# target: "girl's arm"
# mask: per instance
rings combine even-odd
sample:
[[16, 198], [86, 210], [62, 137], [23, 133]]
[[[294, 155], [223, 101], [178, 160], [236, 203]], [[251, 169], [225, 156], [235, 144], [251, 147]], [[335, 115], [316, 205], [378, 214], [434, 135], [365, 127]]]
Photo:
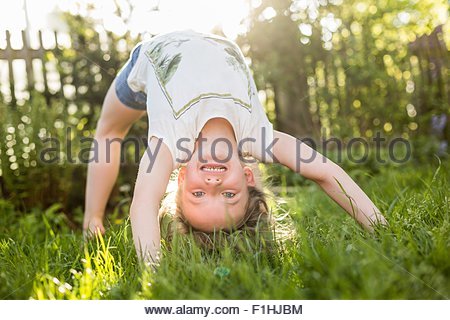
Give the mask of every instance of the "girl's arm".
[[359, 223], [368, 230], [373, 231], [373, 225], [378, 223], [385, 224], [387, 223], [380, 211], [364, 192], [350, 177], [342, 168], [313, 149], [304, 143], [290, 135], [274, 130], [274, 139], [278, 139], [273, 147], [273, 154], [278, 161], [292, 170], [315, 182], [337, 203], [344, 209]]
[[172, 156], [167, 146], [159, 139], [155, 137], [150, 137], [149, 145], [141, 160], [134, 192], [133, 200], [130, 209], [130, 216], [134, 243], [139, 258], [145, 262], [152, 264], [157, 263], [160, 247], [160, 231], [158, 219], [158, 213], [161, 199], [163, 198], [172, 170]]

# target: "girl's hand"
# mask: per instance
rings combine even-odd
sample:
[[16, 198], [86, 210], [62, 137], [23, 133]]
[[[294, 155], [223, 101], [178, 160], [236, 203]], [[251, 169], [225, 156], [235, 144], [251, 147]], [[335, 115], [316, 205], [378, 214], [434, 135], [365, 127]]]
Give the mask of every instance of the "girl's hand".
[[105, 232], [105, 227], [104, 229], [102, 218], [101, 218], [96, 217], [92, 218], [88, 221], [84, 223], [83, 228], [83, 236], [85, 239], [96, 235], [99, 234], [103, 235]]

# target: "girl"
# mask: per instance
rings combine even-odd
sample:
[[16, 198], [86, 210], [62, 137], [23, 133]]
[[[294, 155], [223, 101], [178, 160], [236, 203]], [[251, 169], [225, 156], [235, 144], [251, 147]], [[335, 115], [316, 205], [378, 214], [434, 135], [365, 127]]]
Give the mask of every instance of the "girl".
[[138, 256], [149, 263], [157, 260], [160, 247], [160, 230], [158, 220], [159, 207], [173, 170], [178, 169], [177, 211], [184, 221], [194, 230], [209, 233], [219, 230], [231, 231], [245, 227], [267, 213], [267, 207], [263, 194], [256, 184], [255, 175], [245, 156], [250, 156], [264, 163], [280, 163], [294, 171], [319, 184], [325, 192], [364, 227], [371, 230], [376, 222], [385, 223], [384, 217], [368, 197], [340, 167], [297, 139], [285, 133], [274, 130], [267, 118], [257, 96], [256, 86], [242, 54], [237, 45], [224, 38], [189, 30], [157, 36], [135, 47], [129, 60], [112, 84], [106, 96], [95, 136], [98, 144], [99, 162], [89, 164], [87, 182], [85, 215], [83, 228], [85, 232], [104, 232], [103, 219], [106, 202], [118, 174], [120, 150], [120, 144], [111, 144], [110, 155], [106, 154], [106, 146], [111, 139], [123, 138], [132, 124], [147, 111], [149, 119], [148, 147], [141, 160], [130, 211], [133, 237]]

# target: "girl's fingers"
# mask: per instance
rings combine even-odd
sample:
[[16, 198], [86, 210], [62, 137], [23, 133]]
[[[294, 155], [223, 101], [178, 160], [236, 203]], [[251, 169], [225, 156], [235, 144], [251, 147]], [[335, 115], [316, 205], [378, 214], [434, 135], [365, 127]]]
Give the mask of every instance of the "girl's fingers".
[[89, 239], [99, 234], [104, 235], [106, 230], [102, 224], [98, 224], [94, 225], [90, 224], [92, 225], [89, 225], [88, 229], [83, 230], [83, 238], [86, 239], [84, 240]]

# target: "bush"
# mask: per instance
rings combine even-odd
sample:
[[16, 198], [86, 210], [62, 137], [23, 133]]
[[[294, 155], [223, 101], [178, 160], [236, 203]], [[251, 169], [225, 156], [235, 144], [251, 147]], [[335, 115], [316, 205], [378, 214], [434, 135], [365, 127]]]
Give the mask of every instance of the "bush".
[[[29, 101], [22, 105], [12, 106], [0, 105], [0, 196], [9, 199], [19, 210], [26, 210], [30, 208], [46, 208], [56, 203], [61, 204], [63, 209], [70, 217], [72, 212], [83, 205], [87, 166], [77, 155], [86, 155], [91, 146], [91, 141], [85, 138], [93, 138], [95, 122], [100, 109], [88, 105], [66, 104], [60, 100], [53, 100], [49, 106], [42, 95], [35, 93]], [[137, 164], [129, 159], [128, 155], [133, 155], [132, 145], [126, 148], [127, 159], [125, 163], [119, 180], [118, 185], [132, 185], [135, 179], [137, 170]], [[114, 188], [112, 202], [118, 202], [119, 188]], [[130, 187], [125, 189], [125, 196], [130, 197]], [[88, 116], [93, 114], [93, 121], [88, 121]]]

